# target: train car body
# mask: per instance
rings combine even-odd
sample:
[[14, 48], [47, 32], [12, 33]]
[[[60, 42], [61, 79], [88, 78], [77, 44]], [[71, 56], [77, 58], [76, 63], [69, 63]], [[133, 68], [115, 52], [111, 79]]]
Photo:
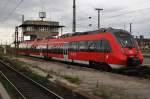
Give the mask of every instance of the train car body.
[[82, 62], [86, 63], [90, 65], [97, 64], [106, 64], [112, 68], [122, 68], [127, 67], [138, 66], [142, 64], [143, 60], [143, 58], [140, 50], [137, 43], [133, 37], [126, 31], [119, 29], [114, 29], [110, 28], [112, 29], [102, 29], [95, 31], [86, 32], [82, 33], [75, 33], [71, 36], [63, 38], [51, 39], [47, 39], [31, 41], [27, 41], [23, 42], [20, 44], [18, 53], [24, 55], [28, 55], [32, 56], [41, 57], [51, 58], [60, 59], [65, 61], [76, 62]]

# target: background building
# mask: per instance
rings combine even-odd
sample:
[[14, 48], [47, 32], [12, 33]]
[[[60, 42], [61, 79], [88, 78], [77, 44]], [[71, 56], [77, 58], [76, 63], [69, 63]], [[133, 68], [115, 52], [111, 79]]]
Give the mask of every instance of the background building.
[[22, 28], [23, 36], [30, 36], [30, 40], [39, 39], [45, 38], [53, 36], [58, 36], [59, 34], [60, 29], [65, 26], [61, 26], [60, 27], [59, 22], [51, 21], [35, 20], [27, 20], [23, 22], [22, 25], [18, 26]]
[[146, 38], [145, 39], [143, 35], [138, 36], [140, 37], [136, 37], [136, 39], [139, 45], [140, 49], [145, 50], [150, 49], [150, 39]]

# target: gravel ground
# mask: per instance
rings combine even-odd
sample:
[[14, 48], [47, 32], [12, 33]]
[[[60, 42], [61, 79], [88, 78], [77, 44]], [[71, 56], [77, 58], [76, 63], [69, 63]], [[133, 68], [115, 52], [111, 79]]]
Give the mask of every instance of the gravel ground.
[[0, 83], [0, 99], [11, 99], [3, 85]]
[[80, 85], [79, 85], [78, 89], [89, 92], [92, 92], [93, 88], [97, 85], [97, 83], [106, 85], [110, 86], [115, 89], [117, 90], [120, 89], [124, 91], [126, 93], [137, 95], [145, 98], [139, 98], [142, 99], [150, 99], [150, 81], [144, 79], [131, 77], [115, 74], [110, 73], [106, 72], [102, 72], [95, 70], [89, 69], [85, 69], [78, 67], [72, 66], [69, 68], [67, 67], [70, 67], [70, 65], [59, 63], [47, 61], [41, 60], [35, 60], [27, 58], [18, 58], [19, 60], [33, 65], [33, 64], [39, 67], [48, 71], [54, 71], [59, 73], [63, 75], [77, 76], [78, 77], [82, 80]]

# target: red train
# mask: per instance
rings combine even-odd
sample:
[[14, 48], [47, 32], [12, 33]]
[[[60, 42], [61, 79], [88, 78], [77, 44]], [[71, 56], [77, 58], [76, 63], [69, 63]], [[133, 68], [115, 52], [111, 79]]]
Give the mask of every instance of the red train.
[[[143, 63], [143, 58], [140, 50], [137, 43], [133, 37], [126, 31], [120, 29], [106, 28], [107, 29], [103, 28], [102, 29], [94, 31], [86, 32], [80, 32], [74, 33], [69, 36], [63, 37], [51, 39], [36, 40], [32, 41], [25, 41], [21, 43], [20, 42], [18, 53], [22, 55], [37, 56], [35, 57], [51, 58], [60, 59], [65, 61], [78, 62], [86, 63], [90, 65], [94, 66], [95, 64], [101, 66], [106, 66], [106, 68], [117, 68], [130, 67], [139, 66]], [[106, 65], [99, 65], [101, 64], [108, 64]]]

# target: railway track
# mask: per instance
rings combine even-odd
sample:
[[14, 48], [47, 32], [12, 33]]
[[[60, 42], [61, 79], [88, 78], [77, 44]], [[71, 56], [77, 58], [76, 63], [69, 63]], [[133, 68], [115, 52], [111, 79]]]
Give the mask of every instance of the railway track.
[[[100, 66], [98, 66], [92, 67], [88, 66], [86, 67], [98, 70], [112, 73], [124, 75], [135, 77], [143, 78], [146, 79], [150, 79], [150, 67], [147, 66], [135, 67], [130, 68], [118, 69], [107, 70], [107, 69], [100, 68]], [[78, 65], [81, 66], [81, 64]], [[84, 66], [85, 68], [85, 65]]]
[[108, 70], [106, 69], [100, 68], [100, 66], [91, 67], [87, 66], [90, 68], [102, 71], [104, 71], [117, 74], [125, 75], [129, 76], [142, 78], [146, 79], [150, 79], [150, 67], [146, 66], [136, 67], [131, 68], [117, 69]]
[[146, 66], [143, 66], [135, 68], [130, 68], [118, 70], [114, 70], [111, 72], [125, 75], [131, 76], [143, 78], [148, 79], [150, 79], [150, 67]]
[[1, 60], [0, 63], [0, 67], [1, 75], [3, 75], [13, 86], [23, 99], [65, 99], [55, 93], [51, 91], [45, 87], [29, 78], [26, 76], [16, 71], [16, 70], [2, 62]]

